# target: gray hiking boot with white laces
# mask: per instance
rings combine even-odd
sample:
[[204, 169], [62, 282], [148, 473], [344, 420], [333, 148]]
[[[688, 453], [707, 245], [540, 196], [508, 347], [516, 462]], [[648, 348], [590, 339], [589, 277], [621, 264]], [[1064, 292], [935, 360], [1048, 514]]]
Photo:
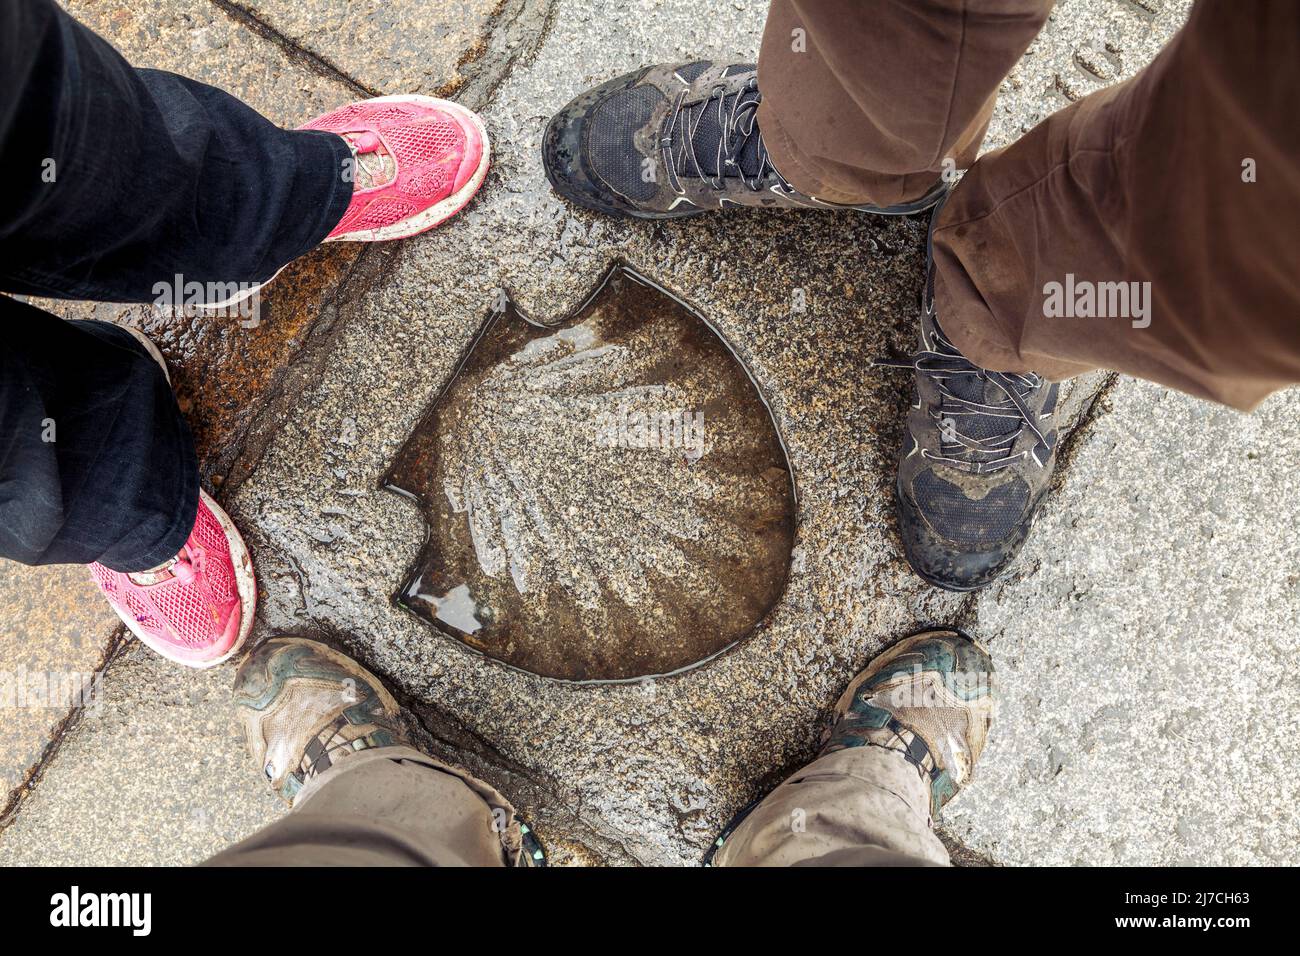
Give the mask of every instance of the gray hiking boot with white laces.
[[889, 363], [914, 369], [915, 391], [900, 456], [896, 493], [902, 542], [911, 567], [928, 582], [951, 591], [969, 591], [988, 585], [1007, 568], [1026, 539], [1036, 511], [1048, 489], [1056, 459], [1058, 386], [1035, 374], [1002, 373], [981, 368], [965, 357], [944, 335], [935, 311], [933, 261], [928, 251], [922, 308], [920, 349], [907, 363]]
[[880, 214], [905, 215], [926, 210], [944, 195], [941, 181], [920, 200], [888, 207], [836, 205], [798, 191], [773, 167], [756, 120], [761, 97], [755, 65], [701, 62], [647, 67], [607, 82], [581, 94], [552, 118], [543, 138], [544, 167], [553, 186], [565, 198], [584, 207], [614, 215], [648, 218], [675, 218], [733, 206], [784, 208], [852, 209]]

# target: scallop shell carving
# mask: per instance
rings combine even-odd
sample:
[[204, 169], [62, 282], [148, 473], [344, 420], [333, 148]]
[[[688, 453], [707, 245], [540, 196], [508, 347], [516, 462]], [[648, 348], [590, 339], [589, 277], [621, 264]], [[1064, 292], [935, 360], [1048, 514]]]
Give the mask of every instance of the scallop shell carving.
[[386, 484], [420, 500], [430, 529], [426, 544], [398, 595], [399, 602], [467, 645], [512, 665], [549, 677], [579, 681], [622, 680], [674, 672], [707, 659], [750, 634], [779, 599], [787, 578], [793, 541], [795, 496], [791, 473], [773, 418], [745, 368], [708, 324], [683, 304], [625, 266], [617, 266], [578, 313], [552, 327], [533, 324], [508, 303], [490, 317], [462, 366], [396, 457]]

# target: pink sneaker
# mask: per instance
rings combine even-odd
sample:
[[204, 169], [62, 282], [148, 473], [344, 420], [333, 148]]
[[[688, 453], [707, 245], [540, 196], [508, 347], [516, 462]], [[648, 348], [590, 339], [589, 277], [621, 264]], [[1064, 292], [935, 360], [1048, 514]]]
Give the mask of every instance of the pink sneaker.
[[378, 241], [405, 238], [431, 229], [462, 209], [481, 186], [489, 165], [489, 143], [486, 131], [478, 115], [454, 102], [418, 95], [398, 95], [369, 99], [341, 107], [306, 124], [302, 129], [326, 130], [343, 136], [354, 149], [355, 194], [347, 211], [325, 241]]
[[[354, 195], [341, 220], [323, 241], [383, 241], [405, 238], [434, 228], [464, 207], [482, 185], [489, 166], [489, 138], [478, 115], [454, 102], [421, 95], [394, 95], [358, 101], [316, 118], [299, 129], [329, 131], [340, 135], [354, 148]], [[228, 308], [242, 301], [277, 277], [286, 265], [264, 282], [252, 285], [221, 301], [205, 303], [207, 309]]]
[[96, 563], [90, 565], [94, 579], [126, 626], [146, 645], [169, 660], [195, 668], [208, 668], [223, 662], [237, 652], [251, 631], [256, 600], [256, 587], [249, 551], [228, 515], [207, 494], [201, 491], [196, 523], [182, 551], [167, 566], [155, 571], [132, 574], [119, 573]]

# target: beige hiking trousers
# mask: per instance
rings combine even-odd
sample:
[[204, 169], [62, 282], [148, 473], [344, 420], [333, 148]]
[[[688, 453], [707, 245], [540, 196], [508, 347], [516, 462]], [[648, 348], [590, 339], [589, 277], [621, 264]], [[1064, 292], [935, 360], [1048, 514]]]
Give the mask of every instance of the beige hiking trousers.
[[[209, 860], [211, 866], [503, 866], [519, 863], [520, 835], [514, 809], [496, 790], [461, 771], [406, 748], [386, 748], [362, 753], [339, 762], [305, 789], [292, 813]], [[719, 866], [835, 866], [946, 865], [949, 856], [930, 828], [928, 789], [917, 770], [898, 753], [871, 746], [846, 749], [819, 758], [783, 783], [755, 808], [725, 843], [714, 861]]]

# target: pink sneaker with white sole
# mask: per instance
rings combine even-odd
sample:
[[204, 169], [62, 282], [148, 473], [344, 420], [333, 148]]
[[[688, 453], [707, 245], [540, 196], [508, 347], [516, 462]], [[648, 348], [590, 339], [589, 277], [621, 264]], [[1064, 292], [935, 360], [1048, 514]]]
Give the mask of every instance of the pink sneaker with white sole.
[[128, 574], [115, 571], [96, 563], [90, 565], [92, 575], [119, 617], [140, 641], [167, 659], [190, 667], [205, 668], [220, 664], [238, 651], [251, 631], [256, 600], [256, 587], [249, 551], [228, 515], [205, 493], [201, 491], [196, 523], [180, 553], [163, 567], [152, 571]]
[[[358, 101], [323, 115], [298, 128], [336, 133], [350, 145], [353, 153], [354, 195], [341, 220], [323, 241], [375, 242], [405, 238], [432, 229], [465, 207], [484, 182], [489, 164], [490, 146], [486, 129], [476, 113], [452, 101], [418, 95], [394, 95]], [[284, 265], [268, 281], [248, 285], [226, 300], [204, 303], [207, 309], [227, 308], [246, 299], [281, 273]]]
[[306, 124], [302, 129], [335, 132], [351, 144], [355, 160], [354, 196], [346, 213], [324, 241], [382, 241], [409, 237], [435, 227], [464, 207], [483, 183], [489, 164], [489, 138], [478, 115], [454, 102], [418, 95], [398, 95], [369, 99], [341, 107]]

